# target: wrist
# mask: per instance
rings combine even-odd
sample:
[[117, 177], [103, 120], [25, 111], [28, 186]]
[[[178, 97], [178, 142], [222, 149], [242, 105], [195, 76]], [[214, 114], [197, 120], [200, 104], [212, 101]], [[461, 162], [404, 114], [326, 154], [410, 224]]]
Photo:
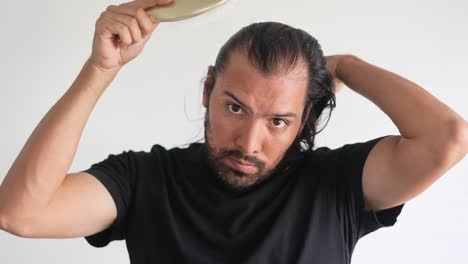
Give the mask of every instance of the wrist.
[[120, 66], [112, 68], [103, 67], [103, 66], [98, 63], [97, 63], [90, 57], [86, 62], [85, 67], [87, 67], [96, 72], [99, 72], [100, 74], [111, 75], [115, 75], [119, 72], [122, 67]]
[[74, 90], [84, 90], [92, 93], [95, 95], [100, 96], [109, 85], [118, 73], [118, 70], [114, 70], [104, 69], [98, 66], [88, 59], [82, 68], [78, 76], [73, 84], [71, 88]]
[[357, 58], [356, 56], [349, 54], [345, 54], [341, 55], [338, 55], [338, 57], [335, 72], [338, 79], [343, 80], [342, 78], [345, 76], [347, 70], [346, 70], [349, 64], [356, 60]]

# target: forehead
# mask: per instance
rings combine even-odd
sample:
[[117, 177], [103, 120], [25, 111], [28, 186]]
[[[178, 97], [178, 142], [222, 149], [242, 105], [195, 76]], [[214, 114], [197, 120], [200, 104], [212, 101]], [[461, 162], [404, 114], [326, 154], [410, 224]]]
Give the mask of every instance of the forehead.
[[255, 111], [260, 113], [281, 112], [294, 112], [299, 113], [303, 110], [307, 86], [307, 71], [302, 62], [301, 62], [293, 68], [289, 70], [285, 69], [280, 69], [274, 73], [267, 75], [261, 72], [247, 60], [245, 56], [239, 53], [232, 53], [222, 74], [218, 75], [214, 90], [218, 96], [226, 96], [226, 91], [234, 95], [245, 103]]

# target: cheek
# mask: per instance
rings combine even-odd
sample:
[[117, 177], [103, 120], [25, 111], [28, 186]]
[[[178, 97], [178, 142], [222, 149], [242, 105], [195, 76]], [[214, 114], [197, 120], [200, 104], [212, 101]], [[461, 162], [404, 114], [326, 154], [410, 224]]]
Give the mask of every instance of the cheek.
[[210, 112], [210, 124], [212, 143], [218, 145], [227, 146], [230, 140], [230, 139], [234, 137], [233, 132], [238, 131], [234, 126], [235, 124], [221, 114], [220, 113], [220, 109], [216, 111]]
[[275, 161], [281, 158], [282, 156], [286, 151], [290, 145], [291, 144], [291, 140], [289, 136], [287, 135], [279, 135], [275, 137], [274, 136], [274, 140], [269, 140], [267, 146], [266, 144], [265, 150], [269, 152], [270, 155], [272, 160]]
[[273, 134], [272, 133], [271, 138], [265, 146], [265, 150], [267, 153], [273, 164], [279, 162], [288, 149], [293, 143], [295, 139], [297, 134], [298, 128], [292, 128], [285, 133]]

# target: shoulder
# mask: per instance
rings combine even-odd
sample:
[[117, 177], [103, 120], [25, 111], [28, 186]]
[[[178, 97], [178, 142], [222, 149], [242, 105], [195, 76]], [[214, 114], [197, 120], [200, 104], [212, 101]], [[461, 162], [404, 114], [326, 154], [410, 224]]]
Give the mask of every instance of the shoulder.
[[317, 168], [321, 168], [335, 165], [339, 160], [340, 148], [332, 149], [331, 148], [326, 146], [322, 146], [317, 148], [313, 150], [307, 151], [304, 154], [304, 158], [306, 166], [311, 167], [311, 166], [317, 169]]
[[194, 154], [197, 152], [203, 151], [202, 150], [205, 144], [196, 142], [194, 143], [176, 146], [169, 148], [164, 146], [160, 144], [154, 144], [151, 148], [150, 153], [154, 154], [155, 155], [159, 155], [174, 154], [176, 155], [189, 153]]
[[192, 143], [190, 144], [182, 145], [169, 148], [163, 146], [159, 144], [153, 145], [149, 153], [152, 159], [156, 159], [161, 162], [181, 162], [185, 163], [190, 162], [198, 162], [204, 155], [204, 143]]
[[370, 151], [384, 136], [364, 141], [346, 144], [333, 148], [326, 146], [322, 146], [304, 153], [305, 160], [304, 165], [305, 169], [316, 174], [327, 174], [329, 179], [333, 173], [333, 175], [344, 174], [355, 174], [361, 176], [362, 170], [365, 162]]
[[379, 141], [388, 136], [382, 136], [368, 140], [351, 143], [348, 143], [332, 149], [331, 147], [325, 146], [319, 147], [314, 150], [310, 151], [306, 154], [306, 157], [313, 158], [321, 161], [334, 162], [345, 162], [349, 159], [354, 161], [361, 160], [366, 158], [370, 151]]

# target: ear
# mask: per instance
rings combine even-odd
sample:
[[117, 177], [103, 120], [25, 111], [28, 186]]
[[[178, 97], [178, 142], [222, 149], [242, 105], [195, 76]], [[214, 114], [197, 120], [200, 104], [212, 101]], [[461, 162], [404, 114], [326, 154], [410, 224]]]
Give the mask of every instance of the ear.
[[204, 83], [203, 100], [203, 106], [206, 108], [208, 108], [210, 96], [215, 84], [215, 69], [213, 66], [209, 66], [207, 76]]

